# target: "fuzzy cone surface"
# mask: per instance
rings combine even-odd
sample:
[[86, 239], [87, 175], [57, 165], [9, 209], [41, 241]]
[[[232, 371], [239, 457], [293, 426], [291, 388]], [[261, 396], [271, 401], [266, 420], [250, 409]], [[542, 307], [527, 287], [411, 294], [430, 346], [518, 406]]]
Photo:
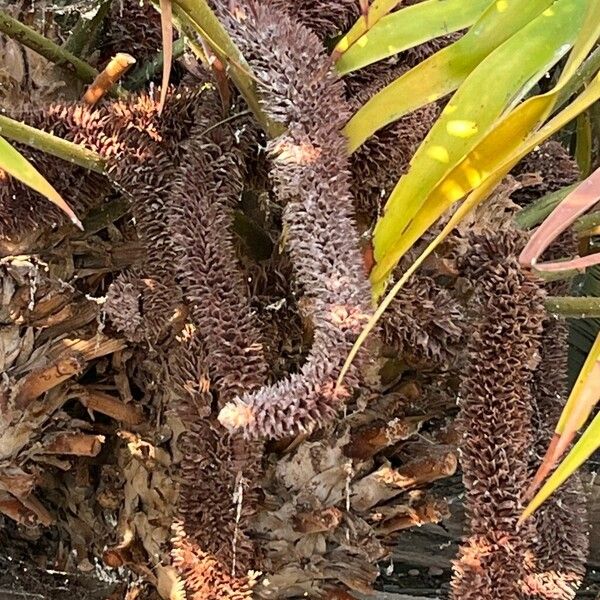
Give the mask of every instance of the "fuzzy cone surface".
[[356, 367], [350, 372], [345, 385], [336, 390], [336, 378], [351, 347], [371, 311], [370, 288], [362, 263], [350, 189], [351, 176], [341, 129], [349, 114], [343, 96], [343, 86], [334, 74], [317, 38], [310, 30], [270, 7], [252, 5], [238, 21], [232, 21], [230, 27], [237, 42], [261, 84], [265, 109], [270, 118], [286, 127], [286, 132], [268, 144], [273, 163], [271, 174], [276, 194], [283, 205], [283, 235], [293, 266], [297, 285], [304, 297], [307, 316], [314, 328], [312, 348], [300, 371], [271, 386], [241, 397], [223, 408], [219, 420], [232, 431], [238, 429], [252, 437], [277, 437], [310, 431], [331, 421], [358, 382]]
[[528, 539], [532, 525], [528, 522], [517, 531], [517, 522], [523, 507], [522, 494], [527, 487], [529, 450], [535, 440], [531, 422], [533, 411], [532, 382], [539, 363], [542, 328], [544, 315], [543, 294], [535, 282], [520, 269], [516, 258], [524, 239], [517, 231], [487, 232], [471, 240], [471, 251], [465, 260], [464, 273], [473, 282], [476, 317], [473, 329], [467, 343], [468, 360], [461, 388], [459, 422], [463, 437], [461, 445], [461, 461], [466, 492], [465, 503], [469, 533], [460, 550], [455, 566], [452, 595], [455, 600], [478, 599], [512, 600], [523, 597], [521, 583], [526, 574], [525, 563], [529, 556]]

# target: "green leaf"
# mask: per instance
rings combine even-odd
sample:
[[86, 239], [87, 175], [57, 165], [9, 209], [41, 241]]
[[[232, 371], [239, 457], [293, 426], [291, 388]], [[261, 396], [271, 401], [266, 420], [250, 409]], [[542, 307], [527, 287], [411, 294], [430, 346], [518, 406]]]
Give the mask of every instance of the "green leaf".
[[106, 171], [104, 160], [100, 155], [80, 144], [75, 144], [47, 132], [35, 128], [0, 114], [0, 135], [11, 140], [24, 144], [72, 163], [102, 174]]
[[[143, 64], [137, 67], [126, 79], [126, 85], [127, 89], [133, 91], [138, 90], [146, 85], [146, 83], [150, 80], [163, 68], [165, 56], [161, 50]], [[173, 44], [173, 58], [178, 58], [183, 55], [186, 49], [187, 38], [182, 34]], [[174, 17], [173, 21], [178, 27], [183, 28], [181, 23], [177, 23]]]
[[[474, 188], [494, 169], [497, 152], [488, 144], [484, 151], [479, 151], [461, 164], [494, 127], [495, 122], [521, 98], [539, 78], [567, 52], [576, 40], [586, 13], [586, 0], [558, 0], [555, 4], [524, 27], [483, 61], [467, 79], [450, 101], [413, 158], [409, 171], [396, 186], [386, 204], [384, 214], [375, 227], [373, 242], [376, 266], [372, 273], [372, 282], [381, 287], [401, 255], [398, 245], [398, 239], [431, 195], [438, 197], [430, 201], [430, 207], [457, 200]], [[508, 148], [523, 139], [551, 109], [555, 96], [549, 100], [541, 96], [537, 102], [524, 103], [520, 121], [508, 122], [508, 132], [520, 131], [516, 140], [497, 137], [494, 141]], [[459, 173], [452, 177], [457, 165], [462, 165]]]
[[588, 237], [592, 233], [588, 230], [597, 229], [600, 225], [600, 211], [595, 211], [590, 213], [579, 218], [573, 225], [573, 231], [580, 234], [583, 234], [582, 237]]
[[598, 71], [600, 68], [600, 46], [597, 46], [587, 57], [583, 63], [579, 65], [574, 75], [560, 92], [555, 105], [554, 110], [556, 112], [566, 103], [571, 99], [573, 95], [585, 87]]
[[[345, 362], [338, 378], [337, 385], [340, 386], [350, 366], [367, 337], [385, 310], [410, 277], [468, 213], [486, 198], [513, 166], [527, 154], [600, 98], [600, 73], [590, 84], [587, 89], [568, 106], [555, 116], [543, 127], [514, 148], [507, 143], [507, 151], [493, 173], [482, 181], [457, 209], [443, 229], [402, 276], [388, 293], [366, 325], [353, 346]], [[437, 217], [422, 210], [418, 215], [425, 221], [415, 224], [411, 223], [415, 231], [407, 230], [407, 237], [413, 242], [405, 244], [409, 248], [431, 224]], [[576, 49], [577, 59], [570, 60], [565, 69], [567, 79], [572, 73], [569, 64], [575, 66], [589, 42], [580, 44], [581, 48]], [[491, 136], [491, 144], [495, 139], [502, 139], [502, 128], [496, 128]], [[531, 99], [522, 106], [531, 106], [544, 96]], [[501, 124], [510, 124], [516, 119], [508, 117]], [[373, 292], [377, 298], [382, 290], [375, 286]], [[561, 81], [550, 95], [556, 95], [561, 85]], [[438, 216], [448, 207], [437, 207]]]
[[72, 210], [50, 183], [44, 178], [30, 162], [4, 139], [0, 137], [0, 168], [29, 187], [47, 198], [54, 204], [66, 213], [72, 222], [82, 230], [82, 225]]
[[66, 41], [62, 46], [64, 50], [80, 58], [89, 52], [90, 46], [92, 48], [99, 29], [107, 15], [111, 5], [111, 0], [100, 0], [90, 11], [79, 15], [78, 21]]
[[546, 195], [533, 202], [526, 207], [519, 211], [515, 217], [515, 221], [520, 228], [529, 229], [537, 225], [545, 219], [559, 203], [562, 200], [578, 185], [576, 183]]
[[[424, 105], [435, 101], [456, 90], [472, 71], [493, 51], [553, 4], [553, 0], [497, 0], [487, 9], [476, 23], [460, 40], [436, 53], [383, 89], [366, 103], [350, 120], [344, 130], [349, 142], [349, 149], [352, 153], [377, 130]], [[527, 57], [512, 47], [512, 62], [518, 57]], [[490, 93], [493, 88], [482, 88], [482, 93]]]
[[436, 0], [427, 0], [402, 9], [384, 17], [350, 44], [352, 37], [352, 31], [341, 39], [336, 48], [337, 52], [342, 53], [336, 64], [339, 73], [346, 74], [430, 40], [471, 26], [493, 0], [471, 0], [465, 4], [464, 0], [447, 0], [443, 2]]

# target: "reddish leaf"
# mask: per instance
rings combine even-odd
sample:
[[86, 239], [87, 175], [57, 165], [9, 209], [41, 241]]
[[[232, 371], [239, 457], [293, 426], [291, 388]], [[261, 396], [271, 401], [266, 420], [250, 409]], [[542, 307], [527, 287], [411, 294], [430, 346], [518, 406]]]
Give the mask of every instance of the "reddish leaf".
[[585, 424], [593, 409], [600, 399], [600, 334], [596, 340], [572, 389], [566, 405], [562, 413], [549, 447], [544, 457], [543, 461], [526, 493], [526, 498], [530, 498], [567, 450], [574, 439], [577, 431]]

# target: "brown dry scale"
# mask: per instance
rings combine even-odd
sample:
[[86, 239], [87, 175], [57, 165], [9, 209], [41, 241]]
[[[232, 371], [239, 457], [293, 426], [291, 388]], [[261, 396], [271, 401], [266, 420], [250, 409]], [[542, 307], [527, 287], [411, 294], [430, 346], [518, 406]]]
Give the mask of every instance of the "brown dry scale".
[[[525, 582], [528, 598], [568, 600], [574, 598], [585, 574], [586, 559], [589, 549], [586, 501], [581, 479], [578, 474], [567, 481], [535, 516], [535, 527], [538, 534], [532, 543], [534, 562], [530, 566]], [[567, 397], [567, 369], [568, 329], [566, 323], [550, 317], [544, 321], [541, 350], [541, 363], [535, 375], [534, 386], [535, 405], [534, 422], [536, 434], [534, 451], [530, 467], [532, 472], [536, 470], [546, 449]]]
[[353, 343], [371, 312], [371, 293], [363, 267], [350, 190], [351, 176], [341, 129], [350, 114], [343, 98], [343, 85], [332, 72], [330, 62], [320, 46], [318, 38], [307, 28], [294, 22], [285, 14], [264, 6], [248, 6], [244, 14], [231, 23], [234, 37], [260, 83], [266, 112], [272, 120], [285, 126], [286, 132], [268, 144], [273, 160], [272, 176], [277, 195], [284, 205], [283, 224], [286, 246], [293, 263], [297, 283], [302, 292], [314, 330], [311, 351], [300, 372], [271, 386], [243, 396], [223, 407], [219, 420], [231, 430], [242, 430], [249, 436], [277, 437], [310, 431], [331, 421], [358, 382], [356, 366], [350, 373], [344, 386], [336, 389], [336, 378]]
[[[176, 175], [169, 215], [169, 228], [178, 251], [176, 261], [178, 276], [190, 307], [191, 327], [187, 336], [182, 336], [170, 368], [180, 392], [173, 401], [188, 428], [180, 444], [184, 455], [180, 504], [181, 524], [176, 528], [173, 555], [176, 566], [184, 578], [186, 592], [190, 598], [242, 598], [252, 588], [255, 578], [249, 570], [257, 561], [257, 548], [247, 535], [246, 530], [255, 510], [258, 480], [261, 469], [262, 448], [260, 444], [244, 442], [238, 435], [225, 435], [216, 420], [213, 405], [216, 399], [217, 409], [240, 393], [252, 391], [265, 384], [269, 370], [264, 351], [265, 341], [259, 327], [260, 323], [248, 303], [248, 288], [238, 264], [232, 232], [233, 213], [243, 189], [250, 137], [254, 132], [247, 122], [237, 126], [222, 124], [217, 93], [212, 93], [196, 114], [196, 121], [184, 148], [185, 157]], [[206, 383], [206, 389], [193, 389], [202, 378]], [[224, 591], [228, 586], [238, 590], [230, 595]], [[185, 558], [191, 556], [195, 566]], [[208, 391], [209, 384], [215, 398]]]
[[[524, 507], [523, 498], [534, 464], [538, 464], [540, 447], [546, 442], [564, 399], [556, 396], [558, 390], [564, 389], [564, 364], [559, 353], [553, 352], [553, 323], [545, 322], [544, 295], [538, 283], [520, 269], [516, 258], [524, 244], [524, 235], [516, 231], [487, 232], [472, 237], [469, 252], [461, 267], [474, 288], [473, 307], [475, 318], [467, 349], [469, 358], [461, 388], [459, 421], [462, 433], [460, 452], [466, 495], [468, 533], [455, 564], [452, 597], [456, 599], [483, 598], [492, 600], [573, 598], [584, 573], [587, 548], [584, 510], [579, 485], [575, 482], [541, 508], [536, 518], [517, 527], [517, 522]], [[568, 510], [562, 503], [568, 500]]]

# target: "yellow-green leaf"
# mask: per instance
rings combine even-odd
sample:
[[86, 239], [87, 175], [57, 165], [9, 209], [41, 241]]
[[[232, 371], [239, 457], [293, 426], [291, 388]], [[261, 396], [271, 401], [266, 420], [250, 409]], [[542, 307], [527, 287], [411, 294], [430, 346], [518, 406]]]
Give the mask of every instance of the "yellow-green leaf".
[[[600, 382], [598, 378], [599, 373], [600, 349], [600, 334], [591, 349], [584, 365], [574, 386], [556, 427], [555, 432], [560, 436], [569, 431], [576, 431], [582, 427], [589, 417], [594, 406], [600, 399]], [[588, 384], [592, 381], [595, 383], [592, 390], [589, 390]]]
[[336, 45], [334, 49], [333, 55], [338, 56], [344, 52], [371, 28], [403, 1], [401, 0], [376, 0], [368, 7], [367, 15], [361, 15], [357, 21], [347, 34], [342, 37]]
[[[435, 238], [388, 293], [373, 316], [366, 325], [350, 352], [338, 377], [338, 386], [342, 381], [358, 351], [384, 311], [409, 278], [425, 260], [449, 234], [467, 213], [484, 200], [493, 189], [512, 168], [515, 164], [536, 147], [555, 133], [600, 98], [600, 74], [598, 74], [585, 91], [568, 106], [554, 117], [537, 132], [533, 134], [500, 161], [494, 173], [484, 180], [480, 184], [462, 204], [439, 235]], [[421, 214], [425, 219], [417, 229], [421, 233], [411, 232], [416, 240], [428, 227], [428, 220], [432, 216]], [[374, 289], [374, 293], [377, 297], [383, 290]]]
[[380, 304], [359, 335], [346, 360], [338, 377], [336, 388], [341, 385], [348, 370], [360, 348], [387, 308], [409, 279], [435, 250], [440, 243], [446, 238], [464, 217], [489, 195], [500, 179], [495, 178], [489, 178], [467, 198], [436, 237], [416, 259], [389, 292]]
[[[562, 462], [529, 504], [522, 515], [522, 519], [527, 518], [549, 497], [555, 492], [558, 487], [572, 475], [600, 446], [600, 415], [597, 415], [584, 433]], [[592, 388], [597, 402], [600, 398], [600, 387], [598, 366], [600, 359], [600, 335], [599, 335], [578, 378], [577, 385]]]
[[[524, 156], [600, 98], [600, 74], [596, 75], [585, 91], [537, 132], [531, 133], [551, 112], [561, 91], [573, 77], [577, 69], [600, 35], [600, 3], [589, 3], [583, 11], [584, 20], [576, 38], [574, 49], [555, 88], [546, 94], [535, 97], [524, 103], [503, 119], [452, 169], [445, 183], [454, 182], [457, 189], [446, 186], [445, 195], [435, 201], [431, 195], [426, 196], [426, 201], [400, 237], [408, 247], [452, 204], [470, 190], [474, 190], [462, 204], [441, 232], [411, 266], [385, 298], [355, 344], [337, 380], [339, 385], [360, 346], [383, 312], [408, 279], [466, 214], [485, 199], [507, 172]], [[579, 386], [577, 394], [578, 402], [571, 410], [566, 425], [560, 422], [557, 431], [562, 428], [562, 433], [555, 437], [549, 451], [550, 458], [560, 456], [561, 444], [573, 438], [573, 427], [578, 428], [590, 413], [600, 396], [600, 335], [585, 365], [592, 364], [589, 369], [584, 368], [580, 376], [583, 387]], [[535, 498], [525, 515], [529, 514], [563, 482], [599, 446], [600, 426], [598, 417], [557, 472]], [[435, 186], [439, 193], [440, 182]]]
[[[473, 26], [461, 39], [430, 57], [387, 86], [367, 102], [350, 120], [344, 130], [349, 142], [349, 151], [353, 152], [376, 131], [406, 114], [424, 105], [437, 100], [456, 90], [472, 71], [493, 51], [553, 4], [554, 0], [530, 0], [526, 2], [519, 0], [495, 0]], [[516, 56], [522, 56], [530, 60], [530, 56], [520, 54], [513, 47], [512, 63]], [[491, 92], [482, 88], [482, 91]]]
[[547, 450], [527, 492], [527, 497], [531, 496], [537, 489], [553, 468], [556, 463], [566, 451], [573, 440], [577, 431], [584, 425], [594, 407], [600, 400], [600, 337], [599, 335], [590, 352], [567, 401]]
[[370, 29], [357, 38], [354, 28], [342, 38], [336, 47], [337, 53], [342, 53], [336, 64], [336, 69], [343, 75], [430, 40], [471, 26], [493, 0], [471, 0], [465, 4], [464, 0], [447, 0], [443, 2], [436, 0], [427, 0], [402, 9], [382, 18], [374, 25], [370, 23]]
[[[580, 400], [584, 393], [587, 383], [593, 377], [600, 359], [600, 333], [596, 339], [581, 370], [556, 427], [555, 432], [561, 436], [568, 429], [572, 429], [577, 430], [581, 428], [591, 413], [591, 407], [587, 406], [583, 412], [573, 419], [573, 414], [577, 413], [576, 407], [582, 404]], [[595, 391], [597, 398], [596, 402], [600, 398], [600, 386], [597, 386]]]
[[[372, 273], [372, 282], [380, 289], [399, 258], [398, 240], [409, 224], [431, 195], [437, 194], [456, 200], [475, 187], [492, 171], [500, 153], [492, 147], [481, 151], [477, 144], [486, 140], [486, 134], [493, 129], [495, 122], [532, 84], [569, 49], [576, 39], [586, 13], [586, 0], [558, 0], [552, 7], [535, 19], [489, 56], [467, 79], [451, 100], [413, 158], [409, 171], [396, 186], [387, 202], [384, 214], [375, 227], [374, 236], [374, 251], [376, 266]], [[518, 121], [506, 120], [502, 125], [512, 137], [516, 128], [521, 131], [515, 140], [495, 137], [509, 151], [546, 115], [555, 100], [553, 96], [550, 102], [546, 99], [524, 104], [520, 109], [527, 114], [527, 127]], [[457, 165], [461, 165], [460, 173], [454, 173]], [[431, 200], [430, 206], [442, 201]]]
[[[590, 5], [575, 45], [556, 86], [547, 93], [527, 100], [506, 117], [437, 185], [403, 234], [398, 237], [396, 252], [389, 257], [395, 263], [451, 205], [493, 174], [496, 184], [526, 154], [591, 105], [600, 95], [600, 77], [596, 77], [585, 91], [568, 107], [556, 116], [536, 134], [522, 142], [550, 112], [561, 93], [575, 75], [579, 66], [600, 35], [600, 3]], [[373, 287], [376, 296], [384, 290], [381, 282]], [[382, 262], [377, 268], [391, 268], [388, 263]]]
[[81, 223], [72, 210], [55, 189], [37, 170], [27, 159], [7, 142], [4, 138], [0, 137], [0, 168], [32, 189], [44, 196], [67, 214], [71, 221], [82, 230]]
[[[542, 138], [536, 136], [524, 146], [524, 140], [551, 108], [559, 90], [555, 88], [550, 93], [532, 98], [517, 108], [483, 139], [478, 146], [461, 161], [432, 191], [416, 215], [396, 241], [392, 249], [374, 267], [371, 276], [376, 296], [383, 292], [386, 275], [432, 224], [436, 222], [449, 207], [484, 181], [493, 173], [499, 173], [502, 178], [523, 155], [523, 146], [529, 153]], [[565, 113], [559, 113], [558, 118], [550, 123], [549, 129], [544, 129], [548, 136], [566, 123], [565, 118], [570, 120], [572, 105]], [[590, 91], [583, 98], [583, 102], [600, 94], [597, 80]]]
[[428, 198], [421, 209], [397, 240], [392, 251], [380, 263], [376, 264], [371, 274], [374, 294], [376, 298], [383, 293], [385, 285], [385, 276], [378, 275], [391, 269], [404, 254], [443, 213], [457, 200], [473, 189], [477, 189], [476, 182], [480, 185], [492, 176], [498, 182], [527, 154], [600, 98], [600, 73], [573, 103], [559, 113], [538, 131], [523, 141], [523, 132], [532, 126], [545, 109], [544, 100], [548, 101], [548, 95], [534, 97], [524, 103], [499, 124], [481, 143], [475, 150], [456, 167], [453, 173], [438, 186]]

